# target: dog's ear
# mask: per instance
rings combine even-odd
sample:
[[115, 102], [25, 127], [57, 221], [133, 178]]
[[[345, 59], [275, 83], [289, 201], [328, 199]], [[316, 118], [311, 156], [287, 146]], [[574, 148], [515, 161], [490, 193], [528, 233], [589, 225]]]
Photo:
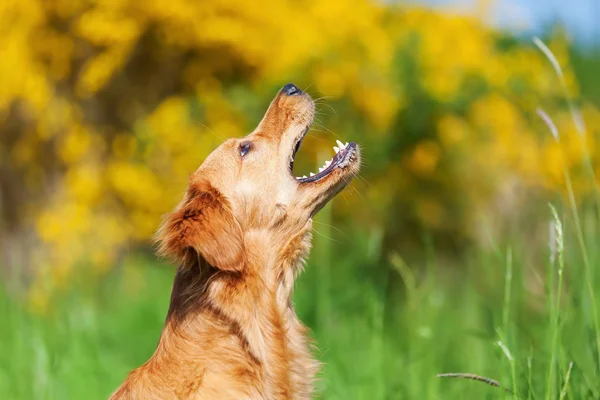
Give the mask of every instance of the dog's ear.
[[233, 215], [229, 201], [216, 189], [207, 182], [196, 182], [190, 184], [184, 199], [174, 211], [165, 217], [157, 233], [158, 253], [162, 256], [173, 258], [183, 266], [190, 266], [197, 261], [199, 255], [211, 265], [219, 269], [229, 271], [240, 271], [244, 264], [243, 238], [241, 228]]

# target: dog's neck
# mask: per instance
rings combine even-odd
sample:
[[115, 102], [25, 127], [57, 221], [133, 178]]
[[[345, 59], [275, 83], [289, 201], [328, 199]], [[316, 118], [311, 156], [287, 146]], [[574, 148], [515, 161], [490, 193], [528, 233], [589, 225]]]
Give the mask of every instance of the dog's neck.
[[[201, 332], [207, 318], [218, 319], [218, 323], [229, 325], [233, 331], [239, 331], [240, 340], [245, 340], [251, 355], [261, 362], [273, 361], [273, 354], [269, 354], [269, 349], [286, 347], [286, 335], [289, 325], [297, 322], [291, 301], [294, 282], [310, 249], [311, 225], [307, 224], [303, 230], [292, 237], [268, 237], [259, 233], [249, 234], [245, 237], [247, 256], [246, 265], [238, 272], [224, 272], [210, 266], [199, 257], [197, 265], [181, 267], [177, 271], [172, 288], [171, 301], [161, 343], [168, 337], [168, 342], [173, 342], [173, 338], [184, 338], [188, 345], [193, 344], [193, 337]], [[275, 252], [260, 251], [268, 248], [278, 250]], [[197, 343], [200, 352], [204, 343]], [[159, 349], [168, 350], [159, 344]]]

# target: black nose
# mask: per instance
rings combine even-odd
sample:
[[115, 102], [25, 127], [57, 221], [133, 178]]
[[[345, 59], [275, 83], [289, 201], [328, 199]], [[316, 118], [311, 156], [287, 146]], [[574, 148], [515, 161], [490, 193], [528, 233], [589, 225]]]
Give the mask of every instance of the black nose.
[[295, 86], [294, 84], [288, 83], [282, 88], [282, 92], [289, 96], [302, 94], [302, 91]]

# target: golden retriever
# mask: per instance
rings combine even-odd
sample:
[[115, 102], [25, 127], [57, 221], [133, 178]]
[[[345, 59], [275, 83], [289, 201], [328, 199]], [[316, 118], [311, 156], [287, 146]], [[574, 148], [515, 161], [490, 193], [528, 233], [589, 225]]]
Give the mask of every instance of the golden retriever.
[[173, 284], [170, 305], [158, 346], [150, 360], [130, 373], [123, 384], [112, 395], [110, 399], [310, 399], [313, 392], [313, 383], [320, 364], [312, 357], [307, 329], [298, 320], [291, 300], [294, 282], [309, 252], [313, 216], [346, 185], [359, 169], [359, 149], [355, 143], [343, 144], [339, 140], [335, 156], [316, 174], [300, 178], [293, 175], [294, 158], [312, 122], [315, 108], [311, 96], [289, 83], [277, 94], [257, 128], [245, 138], [227, 140], [209, 155], [197, 171], [192, 174], [183, 200], [164, 220], [156, 235], [160, 254], [174, 259], [179, 265]]

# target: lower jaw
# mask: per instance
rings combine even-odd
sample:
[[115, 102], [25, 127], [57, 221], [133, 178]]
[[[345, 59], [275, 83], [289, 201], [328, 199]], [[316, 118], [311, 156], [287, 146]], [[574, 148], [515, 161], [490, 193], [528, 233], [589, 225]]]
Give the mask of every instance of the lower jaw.
[[[336, 142], [340, 146], [340, 150], [334, 146], [336, 153], [332, 159], [326, 162], [322, 169], [316, 174], [312, 174], [311, 176], [295, 177], [300, 183], [312, 183], [321, 181], [326, 178], [338, 169], [344, 169], [352, 163], [357, 150], [357, 146], [354, 142], [343, 144], [339, 141]], [[333, 165], [327, 164], [334, 161], [337, 162]], [[330, 171], [323, 175], [319, 175], [325, 171]]]

